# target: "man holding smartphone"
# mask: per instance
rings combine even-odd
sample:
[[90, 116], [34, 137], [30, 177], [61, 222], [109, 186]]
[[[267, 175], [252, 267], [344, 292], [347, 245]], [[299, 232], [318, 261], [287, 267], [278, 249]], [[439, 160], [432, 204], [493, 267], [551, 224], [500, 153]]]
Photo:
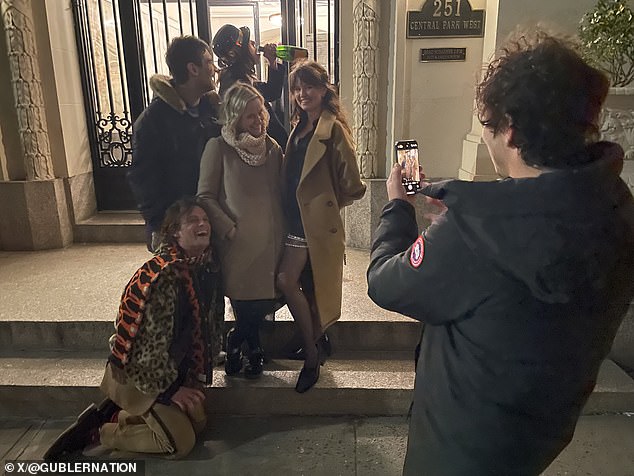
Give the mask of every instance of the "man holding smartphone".
[[604, 74], [589, 66], [565, 41], [540, 32], [518, 37], [490, 64], [477, 90], [476, 98], [483, 137], [501, 181], [476, 183], [454, 180], [422, 186], [426, 200], [441, 200], [447, 209], [418, 237], [412, 197], [404, 193], [401, 165], [395, 164], [387, 183], [389, 203], [385, 206], [375, 237], [367, 276], [370, 296], [378, 305], [426, 323], [418, 364], [404, 475], [539, 475], [570, 442], [580, 413], [594, 387], [600, 365], [610, 350], [615, 335], [634, 295], [634, 198], [620, 176], [624, 151], [616, 144], [597, 142], [599, 114], [610, 84]]

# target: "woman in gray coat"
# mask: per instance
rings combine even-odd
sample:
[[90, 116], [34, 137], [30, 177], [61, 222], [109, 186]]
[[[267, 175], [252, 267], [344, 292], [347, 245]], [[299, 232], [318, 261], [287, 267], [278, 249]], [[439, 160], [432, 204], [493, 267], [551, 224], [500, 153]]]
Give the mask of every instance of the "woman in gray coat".
[[282, 253], [285, 233], [281, 191], [282, 152], [278, 144], [266, 134], [268, 116], [262, 95], [252, 86], [238, 82], [226, 92], [221, 111], [222, 132], [220, 137], [209, 140], [202, 155], [198, 192], [210, 217], [220, 259], [225, 295], [230, 298], [237, 322], [227, 337], [227, 354], [225, 369], [227, 375], [236, 375], [242, 368], [241, 344], [246, 340], [249, 351], [248, 362], [244, 371], [246, 378], [257, 378], [262, 374], [263, 354], [259, 339], [259, 326], [263, 317], [274, 310], [278, 296], [275, 285], [277, 266]]

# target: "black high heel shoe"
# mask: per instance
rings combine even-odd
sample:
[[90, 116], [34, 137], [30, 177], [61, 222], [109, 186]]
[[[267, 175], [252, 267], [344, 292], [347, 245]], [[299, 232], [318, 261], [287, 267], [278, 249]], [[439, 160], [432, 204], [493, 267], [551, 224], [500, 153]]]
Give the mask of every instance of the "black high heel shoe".
[[319, 372], [323, 364], [321, 359], [325, 360], [322, 353], [321, 347], [317, 344], [317, 365], [313, 368], [307, 367], [305, 362], [295, 385], [295, 391], [298, 393], [303, 393], [311, 389], [316, 384], [319, 379]]
[[298, 393], [303, 393], [307, 391], [314, 386], [317, 382], [319, 378], [320, 374], [320, 367], [324, 364], [325, 360], [325, 356], [321, 347], [317, 345], [318, 358], [318, 363], [315, 368], [308, 368], [305, 364], [300, 372], [298, 380], [296, 384], [295, 389]]
[[314, 386], [317, 382], [319, 378], [320, 372], [320, 365], [318, 365], [314, 368], [307, 368], [304, 366], [301, 371], [298, 380], [296, 384], [295, 389], [298, 393], [303, 393], [307, 391]]

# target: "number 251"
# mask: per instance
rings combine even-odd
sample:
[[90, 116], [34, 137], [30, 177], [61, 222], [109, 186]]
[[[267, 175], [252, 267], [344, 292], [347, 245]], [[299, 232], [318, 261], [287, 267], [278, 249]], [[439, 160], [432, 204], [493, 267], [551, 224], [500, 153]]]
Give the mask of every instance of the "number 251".
[[[453, 0], [434, 0], [434, 5], [435, 9], [433, 15], [434, 17], [438, 17], [443, 15], [448, 17], [453, 15]], [[456, 7], [455, 16], [458, 17], [460, 16], [461, 4], [461, 0], [456, 0]]]

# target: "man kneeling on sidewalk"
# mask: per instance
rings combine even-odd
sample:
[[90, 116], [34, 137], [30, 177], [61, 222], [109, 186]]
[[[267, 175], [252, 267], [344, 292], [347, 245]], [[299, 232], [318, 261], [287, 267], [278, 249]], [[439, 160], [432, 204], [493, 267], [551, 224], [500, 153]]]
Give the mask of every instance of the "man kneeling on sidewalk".
[[115, 326], [117, 331], [110, 339], [111, 350], [101, 387], [107, 398], [99, 407], [92, 405], [55, 441], [43, 457], [48, 460], [55, 460], [79, 450], [86, 456], [103, 456], [114, 450], [137, 453], [149, 453], [170, 458], [182, 458], [192, 450], [198, 433], [206, 427], [204, 384], [211, 382], [211, 358], [216, 352], [224, 316], [224, 304], [218, 269], [209, 249], [211, 227], [206, 213], [195, 198], [186, 198], [178, 201], [167, 210], [161, 233], [162, 243], [154, 257], [143, 265], [133, 276], [124, 290]]

